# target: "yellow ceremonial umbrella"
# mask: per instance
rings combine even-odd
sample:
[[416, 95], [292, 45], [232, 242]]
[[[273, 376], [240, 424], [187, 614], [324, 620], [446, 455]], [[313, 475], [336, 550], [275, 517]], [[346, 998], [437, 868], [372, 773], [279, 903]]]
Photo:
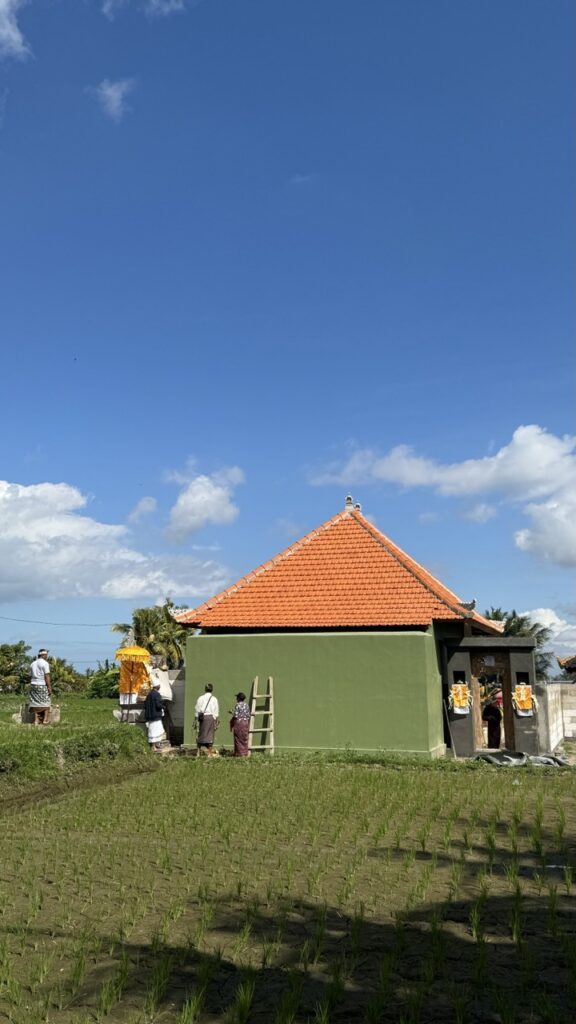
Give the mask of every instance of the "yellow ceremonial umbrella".
[[142, 663], [150, 660], [150, 653], [144, 648], [135, 645], [121, 648], [116, 651], [115, 657], [119, 662], [129, 661], [137, 663]]
[[150, 679], [145, 665], [150, 661], [150, 653], [145, 649], [135, 645], [121, 648], [116, 651], [115, 657], [120, 663], [120, 677], [119, 688], [120, 694], [128, 694], [128, 708], [132, 702], [132, 694], [138, 696], [139, 692]]

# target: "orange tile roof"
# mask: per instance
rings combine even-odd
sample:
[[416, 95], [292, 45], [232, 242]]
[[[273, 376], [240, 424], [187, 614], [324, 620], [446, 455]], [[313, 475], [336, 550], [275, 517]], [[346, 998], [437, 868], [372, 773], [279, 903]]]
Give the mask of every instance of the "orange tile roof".
[[203, 628], [264, 629], [428, 626], [435, 620], [470, 620], [485, 632], [498, 632], [491, 622], [462, 606], [459, 598], [377, 529], [355, 508], [347, 508], [266, 563], [196, 608], [179, 613], [176, 617], [179, 622]]

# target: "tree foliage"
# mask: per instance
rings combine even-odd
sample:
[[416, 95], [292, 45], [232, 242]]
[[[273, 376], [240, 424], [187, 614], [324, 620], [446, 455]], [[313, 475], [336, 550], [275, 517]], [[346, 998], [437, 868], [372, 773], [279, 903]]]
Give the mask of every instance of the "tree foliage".
[[85, 674], [79, 673], [66, 659], [58, 657], [50, 657], [50, 677], [55, 693], [66, 692], [85, 692], [87, 684], [87, 680]]
[[87, 696], [91, 698], [117, 698], [119, 694], [119, 686], [120, 670], [118, 666], [112, 664], [106, 659], [104, 663], [98, 663], [98, 668], [89, 675], [88, 682]]
[[[23, 693], [30, 682], [30, 666], [33, 659], [30, 646], [23, 641], [12, 644], [0, 644], [0, 688], [5, 692], [14, 692]], [[50, 657], [50, 676], [55, 693], [64, 692], [84, 692], [87, 683], [86, 676], [78, 672], [66, 659], [57, 657]]]
[[174, 619], [173, 613], [179, 610], [170, 599], [166, 599], [163, 605], [134, 609], [132, 617], [132, 623], [118, 623], [112, 626], [112, 630], [122, 634], [122, 645], [128, 640], [129, 630], [133, 630], [135, 644], [148, 650], [150, 654], [159, 656], [165, 660], [169, 668], [178, 668], [182, 665], [186, 633], [185, 628]]
[[532, 637], [536, 642], [535, 656], [536, 674], [538, 678], [547, 679], [550, 674], [550, 669], [553, 658], [552, 652], [545, 650], [550, 641], [553, 631], [538, 621], [533, 621], [530, 616], [520, 614], [514, 609], [506, 611], [499, 607], [497, 608], [492, 607], [485, 612], [486, 618], [504, 623], [503, 636], [525, 636]]
[[30, 680], [30, 666], [32, 659], [30, 652], [31, 648], [22, 641], [12, 644], [0, 644], [0, 687], [3, 692], [21, 692]]

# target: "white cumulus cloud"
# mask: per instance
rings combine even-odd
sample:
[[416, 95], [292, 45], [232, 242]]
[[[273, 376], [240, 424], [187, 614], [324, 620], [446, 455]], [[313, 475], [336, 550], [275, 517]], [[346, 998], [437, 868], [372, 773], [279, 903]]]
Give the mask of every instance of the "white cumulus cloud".
[[492, 505], [484, 503], [479, 503], [466, 510], [462, 513], [462, 518], [472, 522], [483, 523], [487, 522], [497, 515], [497, 509]]
[[520, 613], [524, 615], [528, 615], [533, 622], [537, 622], [553, 631], [549, 645], [560, 657], [572, 654], [576, 649], [576, 622], [564, 619], [552, 608], [536, 608]]
[[223, 587], [227, 581], [227, 573], [223, 566], [213, 561], [185, 556], [177, 557], [145, 554], [130, 546], [128, 529], [123, 525], [102, 523], [86, 514], [87, 499], [77, 488], [65, 483], [43, 483], [27, 486], [0, 480], [0, 602], [39, 598], [108, 597], [129, 599], [150, 598], [156, 600], [167, 595], [197, 599], [208, 596]]
[[529, 552], [551, 563], [568, 568], [576, 568], [576, 492], [567, 489], [561, 491], [550, 500], [542, 503], [529, 503], [524, 510], [531, 521], [531, 526], [517, 531], [515, 535], [515, 543], [521, 550]]
[[89, 90], [97, 99], [105, 115], [118, 124], [130, 109], [128, 102], [128, 97], [135, 87], [136, 81], [132, 78], [114, 80], [105, 79], [96, 87]]
[[[521, 506], [531, 525], [515, 531], [515, 543], [521, 549], [562, 567], [576, 565], [576, 436], [557, 436], [537, 425], [526, 425], [516, 428], [510, 442], [494, 454], [453, 463], [444, 463], [419, 455], [409, 445], [399, 445], [382, 455], [372, 449], [359, 449], [341, 464], [330, 466], [312, 479], [312, 484], [340, 484], [347, 487], [353, 484], [391, 483], [407, 488], [429, 488], [446, 497], [493, 495], [502, 501]], [[486, 521], [497, 513], [495, 506], [480, 502], [463, 515], [478, 521]]]
[[146, 496], [139, 500], [128, 516], [128, 521], [132, 523], [136, 523], [146, 516], [152, 514], [157, 509], [157, 502], [155, 498], [148, 496]]
[[30, 52], [29, 47], [18, 24], [17, 15], [19, 11], [28, 0], [0, 0], [0, 57], [9, 57], [22, 58], [27, 56]]
[[166, 534], [169, 540], [180, 543], [190, 535], [208, 524], [227, 525], [235, 521], [240, 511], [233, 501], [234, 488], [244, 480], [244, 475], [240, 467], [231, 467], [210, 475], [199, 474], [189, 478], [179, 473], [172, 474], [172, 478], [184, 486], [170, 512], [169, 526]]
[[537, 425], [519, 426], [514, 433], [511, 442], [493, 455], [446, 464], [417, 455], [409, 445], [398, 445], [382, 456], [369, 449], [356, 451], [341, 467], [332, 467], [312, 480], [317, 484], [334, 483], [346, 485], [362, 482], [386, 482], [399, 484], [406, 487], [434, 487], [441, 495], [452, 496], [500, 492], [517, 500], [533, 499], [549, 495], [553, 491], [566, 485], [568, 479], [576, 483], [576, 436], [557, 437]]

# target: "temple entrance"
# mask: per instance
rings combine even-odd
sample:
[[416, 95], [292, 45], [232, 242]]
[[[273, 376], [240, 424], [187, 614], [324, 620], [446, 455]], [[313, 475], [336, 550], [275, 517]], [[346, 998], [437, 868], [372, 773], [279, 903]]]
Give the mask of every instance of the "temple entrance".
[[[509, 656], [508, 652], [482, 653], [471, 654], [471, 667], [475, 745], [478, 750], [489, 748], [494, 749], [499, 741], [499, 747], [511, 750], [515, 750], [514, 721]], [[501, 721], [498, 728], [498, 716]]]

